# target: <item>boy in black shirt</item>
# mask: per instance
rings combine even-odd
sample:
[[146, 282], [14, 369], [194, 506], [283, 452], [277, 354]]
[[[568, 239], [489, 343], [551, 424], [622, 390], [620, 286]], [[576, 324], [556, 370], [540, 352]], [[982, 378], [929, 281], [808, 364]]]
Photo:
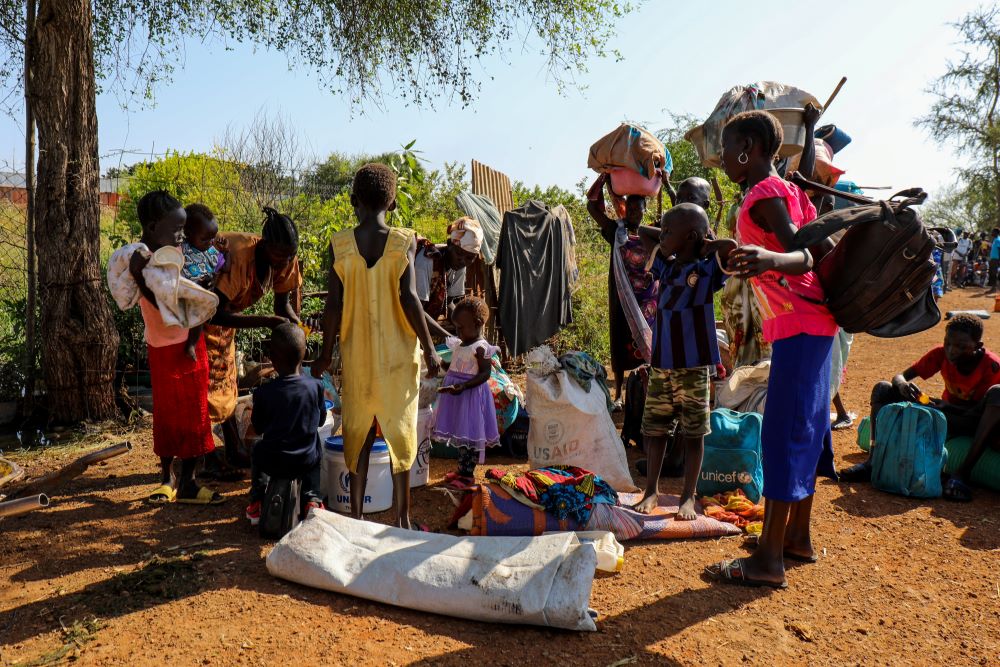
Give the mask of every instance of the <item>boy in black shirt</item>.
[[279, 377], [257, 389], [253, 395], [252, 426], [262, 436], [252, 452], [252, 474], [250, 492], [250, 503], [245, 513], [252, 526], [258, 524], [268, 476], [291, 479], [301, 479], [303, 517], [313, 508], [324, 508], [320, 488], [321, 451], [318, 430], [325, 420], [326, 413], [322, 383], [318, 379], [303, 375], [301, 366], [307, 348], [303, 330], [295, 324], [284, 323], [272, 329], [270, 356]]

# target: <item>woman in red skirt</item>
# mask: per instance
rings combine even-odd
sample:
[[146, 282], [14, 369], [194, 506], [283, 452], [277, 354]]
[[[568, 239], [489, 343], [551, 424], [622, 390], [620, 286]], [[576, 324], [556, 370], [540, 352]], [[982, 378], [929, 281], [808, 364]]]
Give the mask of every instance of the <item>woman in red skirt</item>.
[[[142, 270], [148, 263], [152, 253], [165, 246], [181, 246], [186, 215], [179, 201], [164, 191], [154, 191], [143, 196], [137, 204], [137, 214], [143, 229], [141, 240], [149, 250], [137, 249], [131, 257], [129, 269], [139, 288], [141, 295], [139, 303], [144, 322], [153, 394], [153, 428], [154, 452], [161, 460], [161, 485], [150, 494], [149, 501], [155, 503], [177, 502], [192, 504], [217, 504], [225, 500], [221, 495], [195, 483], [195, 469], [203, 456], [214, 449], [207, 403], [209, 366], [204, 339], [199, 339], [194, 360], [185, 353], [188, 329], [165, 325], [153, 294], [143, 280]], [[171, 466], [175, 458], [180, 460], [180, 477], [175, 483], [171, 475]]]

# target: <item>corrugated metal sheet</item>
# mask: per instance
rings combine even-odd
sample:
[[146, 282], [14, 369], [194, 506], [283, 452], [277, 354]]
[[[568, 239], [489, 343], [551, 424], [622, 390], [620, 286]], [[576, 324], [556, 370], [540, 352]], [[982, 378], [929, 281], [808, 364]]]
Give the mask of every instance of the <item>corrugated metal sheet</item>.
[[[505, 213], [514, 208], [511, 184], [508, 176], [473, 159], [471, 165], [472, 193], [491, 198], [502, 219]], [[498, 320], [498, 277], [495, 267], [487, 267], [480, 258], [466, 275], [473, 276], [471, 287], [485, 299], [491, 311], [491, 316], [486, 328], [486, 338], [495, 344], [505, 347]]]
[[472, 159], [472, 172], [471, 177], [473, 194], [489, 197], [493, 202], [502, 217], [507, 212], [514, 208], [512, 193], [511, 182], [508, 176], [477, 161]]

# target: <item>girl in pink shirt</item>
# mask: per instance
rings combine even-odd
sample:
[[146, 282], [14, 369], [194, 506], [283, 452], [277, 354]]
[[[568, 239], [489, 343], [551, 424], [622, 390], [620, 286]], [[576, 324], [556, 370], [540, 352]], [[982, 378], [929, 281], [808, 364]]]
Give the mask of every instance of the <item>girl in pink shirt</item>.
[[[797, 230], [816, 216], [815, 208], [803, 191], [779, 177], [773, 164], [783, 140], [781, 124], [766, 111], [749, 111], [733, 117], [724, 129], [722, 160], [728, 178], [744, 186], [746, 193], [738, 216], [736, 237], [741, 247], [730, 256], [729, 269], [742, 278], [748, 278], [760, 303], [765, 340], [772, 343], [771, 369], [761, 437], [766, 509], [763, 531], [753, 556], [722, 562], [707, 568], [708, 575], [725, 583], [786, 588], [784, 558], [814, 563], [815, 557], [810, 536], [810, 518], [817, 470], [835, 478], [829, 420], [831, 350], [838, 326], [824, 304], [823, 290], [812, 270], [815, 253], [826, 253], [832, 245], [797, 250], [792, 240]], [[810, 106], [805, 113], [814, 119], [817, 111]]]

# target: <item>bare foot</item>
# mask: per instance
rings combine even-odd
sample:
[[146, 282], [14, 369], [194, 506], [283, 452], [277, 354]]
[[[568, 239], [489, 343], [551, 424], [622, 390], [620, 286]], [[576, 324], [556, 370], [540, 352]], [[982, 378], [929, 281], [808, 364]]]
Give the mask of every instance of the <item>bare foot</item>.
[[690, 498], [681, 503], [678, 511], [675, 515], [675, 519], [681, 521], [692, 521], [698, 518], [695, 509], [695, 502], [694, 498]]
[[644, 496], [640, 501], [633, 506], [633, 509], [643, 514], [649, 514], [658, 507], [658, 494], [653, 494]]
[[185, 354], [193, 361], [197, 361], [197, 356], [195, 344], [188, 344], [185, 348]]

